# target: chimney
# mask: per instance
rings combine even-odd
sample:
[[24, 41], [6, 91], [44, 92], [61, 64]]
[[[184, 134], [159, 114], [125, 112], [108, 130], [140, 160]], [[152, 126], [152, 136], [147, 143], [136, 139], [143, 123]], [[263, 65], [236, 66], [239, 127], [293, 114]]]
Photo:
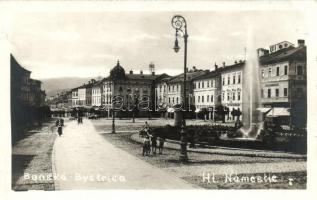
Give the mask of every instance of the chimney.
[[223, 63], [223, 67], [225, 67], [226, 66], [224, 61]]
[[143, 71], [141, 69], [140, 74], [143, 75]]
[[152, 72], [153, 77], [155, 74], [155, 72]]
[[133, 74], [133, 70], [130, 70], [129, 74]]
[[215, 66], [215, 70], [218, 70], [218, 66], [215, 62], [214, 68]]
[[302, 47], [305, 46], [305, 40], [301, 39], [298, 39], [298, 47]]
[[236, 59], [234, 62], [234, 64], [237, 64], [238, 63]]
[[269, 53], [269, 50], [262, 48], [261, 48], [257, 49], [258, 58], [259, 57], [260, 57]]

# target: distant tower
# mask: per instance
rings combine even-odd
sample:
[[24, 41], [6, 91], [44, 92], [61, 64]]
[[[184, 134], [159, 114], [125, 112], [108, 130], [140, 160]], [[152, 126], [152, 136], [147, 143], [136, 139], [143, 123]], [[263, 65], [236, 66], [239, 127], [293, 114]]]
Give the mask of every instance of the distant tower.
[[149, 68], [150, 74], [154, 75], [155, 73], [155, 66], [153, 62], [152, 61], [149, 65]]

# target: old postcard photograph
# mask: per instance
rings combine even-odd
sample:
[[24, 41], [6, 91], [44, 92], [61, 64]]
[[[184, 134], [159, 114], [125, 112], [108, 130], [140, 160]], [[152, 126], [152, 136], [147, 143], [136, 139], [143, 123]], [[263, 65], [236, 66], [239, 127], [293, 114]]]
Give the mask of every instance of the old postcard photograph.
[[131, 5], [126, 2], [51, 2], [47, 4], [40, 2], [7, 4], [1, 20], [1, 39], [7, 51], [2, 56], [7, 59], [6, 75], [1, 75], [6, 99], [3, 138], [3, 144], [8, 147], [3, 158], [10, 171], [2, 170], [9, 179], [2, 185], [10, 185], [5, 196], [26, 194], [40, 191], [54, 195], [54, 191], [156, 190], [162, 193], [169, 190], [207, 191], [211, 195], [218, 190], [226, 192], [239, 191], [284, 191], [286, 196], [295, 191], [310, 193], [314, 180], [312, 166], [316, 166], [315, 126], [316, 118], [313, 113], [316, 85], [310, 83], [317, 63], [316, 42], [313, 38], [315, 29], [312, 25], [315, 1], [270, 3], [265, 1], [252, 4], [244, 1], [212, 2], [188, 2], [135, 2]]

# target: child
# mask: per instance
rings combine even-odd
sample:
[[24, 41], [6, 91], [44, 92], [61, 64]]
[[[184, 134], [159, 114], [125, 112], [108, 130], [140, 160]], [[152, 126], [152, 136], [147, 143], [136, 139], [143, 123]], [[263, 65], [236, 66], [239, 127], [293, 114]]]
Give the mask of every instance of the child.
[[154, 134], [151, 139], [152, 145], [152, 152], [154, 156], [156, 154], [157, 144], [157, 138]]
[[150, 143], [149, 136], [146, 136], [143, 141], [143, 150], [142, 155], [144, 156], [145, 155], [149, 155], [150, 149], [149, 151], [150, 147]]
[[159, 144], [159, 154], [162, 154], [165, 140], [165, 138], [161, 137], [158, 138]]

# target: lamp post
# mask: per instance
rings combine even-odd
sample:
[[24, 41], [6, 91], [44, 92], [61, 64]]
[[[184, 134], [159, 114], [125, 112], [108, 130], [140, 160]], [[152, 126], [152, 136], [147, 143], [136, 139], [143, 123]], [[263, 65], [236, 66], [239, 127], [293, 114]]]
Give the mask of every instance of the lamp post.
[[[183, 90], [183, 98], [182, 98], [184, 110], [186, 112], [186, 82], [187, 62], [187, 44], [188, 38], [187, 29], [187, 25], [186, 21], [184, 17], [180, 15], [175, 15], [172, 19], [171, 23], [173, 28], [176, 30], [175, 37], [174, 51], [177, 53], [178, 52], [180, 48], [178, 44], [178, 37], [180, 37], [184, 38], [184, 71]], [[183, 113], [183, 117], [180, 134], [181, 132], [181, 142], [180, 161], [182, 162], [186, 162], [188, 161], [187, 150], [187, 136], [185, 128], [186, 126], [185, 115], [186, 113]]]
[[113, 79], [113, 88], [112, 92], [113, 90], [112, 101], [112, 132], [110, 133], [114, 134], [116, 133], [115, 130], [115, 104], [114, 106], [115, 102], [114, 90], [115, 88], [114, 89], [115, 85], [115, 81]]

